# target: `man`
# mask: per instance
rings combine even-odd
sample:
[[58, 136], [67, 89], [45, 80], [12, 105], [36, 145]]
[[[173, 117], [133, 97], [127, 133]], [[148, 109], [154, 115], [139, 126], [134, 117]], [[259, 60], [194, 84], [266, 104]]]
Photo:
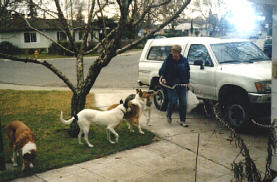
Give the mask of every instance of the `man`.
[[[172, 48], [171, 52], [165, 60], [160, 70], [159, 69], [159, 74], [161, 78], [161, 82], [171, 87], [175, 85], [176, 84], [189, 84], [190, 74], [190, 68], [187, 59], [182, 56], [181, 53], [182, 49], [180, 45], [174, 45]], [[167, 119], [169, 123], [172, 123], [172, 117], [171, 119], [173, 106], [177, 103], [177, 99], [179, 99], [179, 112], [180, 120], [178, 123], [183, 126], [187, 127], [189, 125], [185, 124], [186, 120], [187, 100], [186, 96], [187, 92], [187, 87], [185, 86], [177, 86], [173, 89], [169, 88], [167, 88], [168, 97], [169, 103], [168, 101], [167, 114]]]

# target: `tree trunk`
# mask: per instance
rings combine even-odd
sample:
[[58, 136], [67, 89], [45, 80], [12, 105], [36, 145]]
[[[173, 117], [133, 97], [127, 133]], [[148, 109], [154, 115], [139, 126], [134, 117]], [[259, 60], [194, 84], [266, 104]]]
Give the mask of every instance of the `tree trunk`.
[[[84, 94], [73, 94], [71, 102], [71, 116], [73, 116], [77, 114], [82, 110], [85, 108], [86, 100], [86, 95]], [[78, 124], [77, 125], [77, 120], [74, 120], [70, 126], [70, 128], [69, 133], [71, 137], [77, 137], [80, 130]]]
[[[82, 110], [85, 108], [86, 101], [86, 97], [88, 93], [89, 92], [85, 93], [84, 90], [84, 68], [83, 59], [83, 55], [82, 53], [77, 56], [76, 64], [77, 82], [77, 87], [76, 92], [74, 92], [72, 97], [71, 104], [71, 116], [75, 116], [77, 114]], [[77, 137], [78, 134], [80, 130], [76, 120], [74, 120], [71, 125], [70, 128], [70, 135], [73, 137]]]
[[0, 171], [2, 171], [6, 169], [5, 163], [4, 150], [3, 141], [2, 134], [1, 119], [1, 114], [0, 116]]

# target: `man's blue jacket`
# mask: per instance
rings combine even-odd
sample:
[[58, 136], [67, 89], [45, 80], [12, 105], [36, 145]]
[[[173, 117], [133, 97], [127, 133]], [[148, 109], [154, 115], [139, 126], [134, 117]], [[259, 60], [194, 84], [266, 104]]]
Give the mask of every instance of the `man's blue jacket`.
[[166, 79], [167, 85], [172, 86], [175, 84], [188, 84], [190, 79], [190, 67], [188, 62], [186, 58], [184, 58], [181, 54], [181, 56], [180, 60], [177, 61], [172, 58], [172, 54], [169, 54], [163, 63], [162, 66], [159, 71], [159, 75]]

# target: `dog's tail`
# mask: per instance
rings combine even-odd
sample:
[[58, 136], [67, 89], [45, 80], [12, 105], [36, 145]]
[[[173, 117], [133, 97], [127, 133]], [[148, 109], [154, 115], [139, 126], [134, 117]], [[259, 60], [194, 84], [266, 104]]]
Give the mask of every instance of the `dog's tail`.
[[66, 124], [67, 125], [71, 124], [72, 123], [74, 119], [78, 120], [78, 116], [76, 115], [70, 119], [68, 120], [63, 119], [63, 112], [61, 111], [60, 119], [62, 123]]

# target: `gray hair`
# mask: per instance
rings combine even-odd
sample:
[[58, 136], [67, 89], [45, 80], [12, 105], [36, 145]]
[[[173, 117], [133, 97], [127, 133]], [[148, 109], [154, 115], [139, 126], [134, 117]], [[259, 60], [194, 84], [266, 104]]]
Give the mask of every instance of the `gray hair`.
[[178, 53], [181, 53], [182, 49], [181, 46], [176, 44], [177, 45], [173, 45], [171, 50]]

